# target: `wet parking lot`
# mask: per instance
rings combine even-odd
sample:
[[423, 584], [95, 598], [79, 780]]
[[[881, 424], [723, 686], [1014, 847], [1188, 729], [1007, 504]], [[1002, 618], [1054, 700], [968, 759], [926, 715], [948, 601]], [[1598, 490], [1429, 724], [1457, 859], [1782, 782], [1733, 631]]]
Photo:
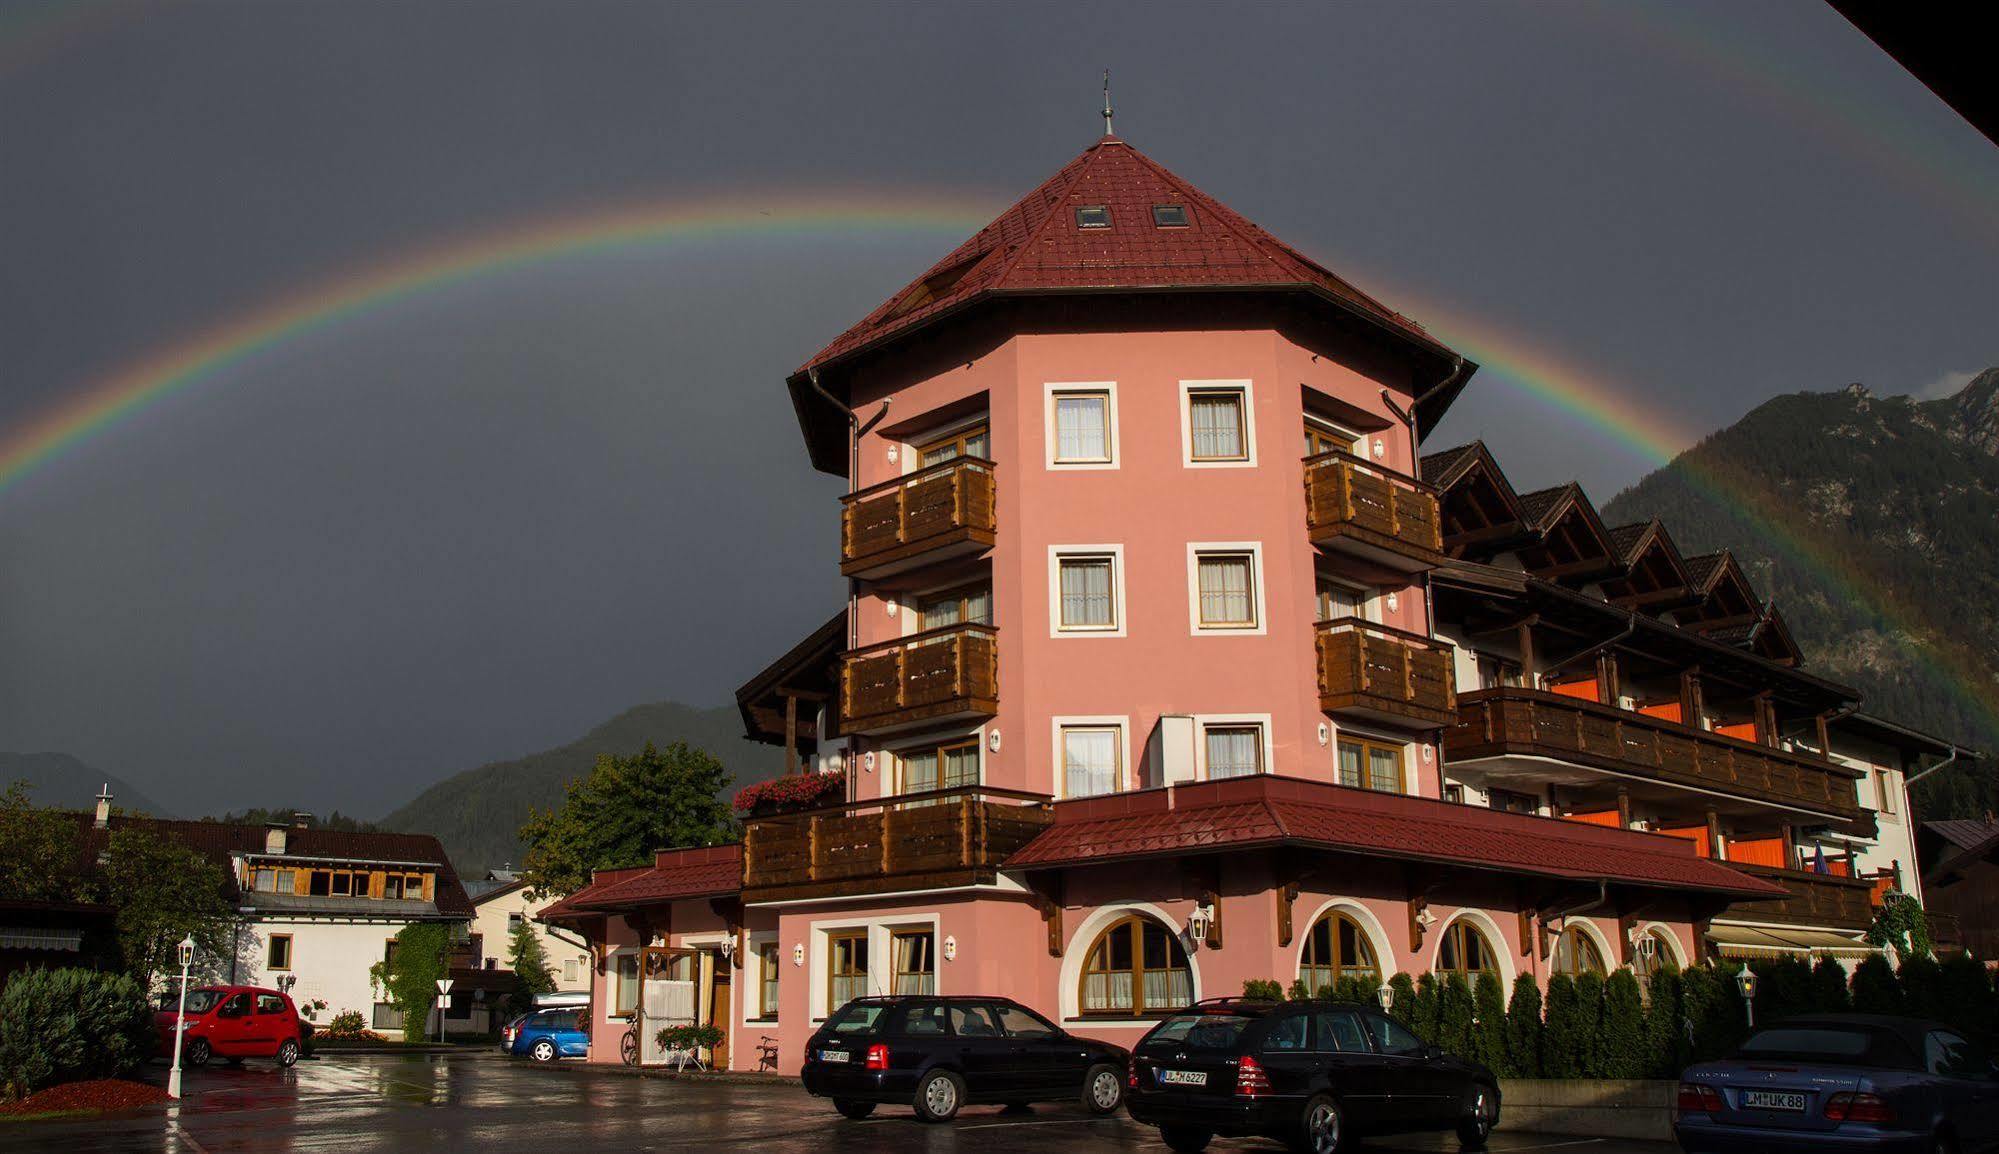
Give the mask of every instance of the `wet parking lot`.
[[[215, 1154], [226, 1151], [526, 1151], [755, 1149], [774, 1152], [878, 1151], [885, 1149], [1012, 1154], [1016, 1152], [1165, 1150], [1155, 1131], [1121, 1116], [1094, 1119], [1073, 1106], [1037, 1106], [1026, 1112], [969, 1107], [953, 1125], [917, 1124], [909, 1111], [885, 1108], [866, 1121], [847, 1121], [794, 1085], [736, 1080], [662, 1079], [570, 1066], [542, 1069], [487, 1052], [445, 1055], [342, 1055], [305, 1062], [289, 1073], [256, 1064], [189, 1072], [178, 1110], [95, 1120], [0, 1123], [0, 1152], [35, 1150], [80, 1154], [115, 1151]], [[1494, 1151], [1556, 1150], [1578, 1154], [1669, 1154], [1670, 1146], [1509, 1133], [1503, 1127], [1491, 1143]], [[1454, 1139], [1422, 1137], [1369, 1142], [1367, 1150], [1455, 1151]], [[1211, 1150], [1277, 1150], [1270, 1142], [1218, 1140]], [[163, 1082], [166, 1070], [156, 1065], [150, 1077]]]

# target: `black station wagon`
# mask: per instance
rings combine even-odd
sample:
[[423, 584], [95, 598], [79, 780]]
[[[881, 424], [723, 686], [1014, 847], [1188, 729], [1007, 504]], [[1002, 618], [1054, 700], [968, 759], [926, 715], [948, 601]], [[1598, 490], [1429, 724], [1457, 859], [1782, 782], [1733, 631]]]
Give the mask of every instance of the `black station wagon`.
[[1122, 1102], [1128, 1054], [1119, 1047], [1070, 1035], [1020, 1004], [998, 997], [891, 996], [856, 999], [841, 1006], [809, 1040], [801, 1072], [804, 1086], [813, 1095], [830, 1098], [841, 1114], [854, 1119], [866, 1118], [878, 1104], [911, 1104], [923, 1122], [946, 1122], [965, 1104], [1076, 1101], [1095, 1114], [1112, 1114]]
[[1162, 1022], [1137, 1043], [1130, 1069], [1126, 1106], [1133, 1119], [1160, 1127], [1163, 1141], [1176, 1152], [1201, 1152], [1214, 1136], [1260, 1136], [1284, 1140], [1297, 1150], [1328, 1154], [1352, 1148], [1362, 1136], [1418, 1131], [1455, 1131], [1465, 1149], [1482, 1148], [1499, 1117], [1500, 1098], [1496, 1076], [1480, 1065], [1448, 1056], [1373, 1007], [1335, 1002], [1257, 1002], [1223, 999], [1202, 1002]]

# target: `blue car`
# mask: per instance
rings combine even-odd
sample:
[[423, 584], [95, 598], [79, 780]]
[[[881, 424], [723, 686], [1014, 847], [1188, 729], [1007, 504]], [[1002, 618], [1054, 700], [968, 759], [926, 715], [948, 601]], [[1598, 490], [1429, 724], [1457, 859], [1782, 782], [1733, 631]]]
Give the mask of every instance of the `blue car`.
[[1693, 1066], [1681, 1075], [1674, 1128], [1681, 1147], [1692, 1154], [1782, 1154], [1792, 1151], [1886, 1151], [1931, 1154], [1966, 1154], [1999, 1148], [1999, 1073], [1988, 1056], [1960, 1029], [1943, 1023], [1888, 1016], [1844, 1014], [1792, 1018], [1753, 1032], [1729, 1058]]
[[502, 1031], [502, 1052], [512, 1055], [529, 1057], [539, 1062], [552, 1062], [565, 1057], [586, 1057], [588, 1052], [587, 1009], [560, 1008], [537, 1010], [514, 1019]]

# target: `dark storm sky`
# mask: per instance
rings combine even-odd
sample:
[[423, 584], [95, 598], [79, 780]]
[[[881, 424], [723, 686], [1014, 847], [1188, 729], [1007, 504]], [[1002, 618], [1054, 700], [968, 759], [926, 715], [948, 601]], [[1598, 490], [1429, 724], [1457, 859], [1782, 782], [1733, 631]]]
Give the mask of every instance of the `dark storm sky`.
[[[1999, 359], [1992, 289], [1999, 263], [1994, 150], [1826, 7], [1813, 2], [1611, 8], [1568, 4], [461, 5], [340, 3], [0, 4], [0, 438], [148, 352], [335, 275], [457, 236], [609, 202], [737, 192], [746, 204], [828, 188], [965, 189], [999, 204], [1040, 181], [1095, 138], [1098, 70], [1114, 68], [1120, 134], [1236, 208], [1416, 315], [1432, 300], [1582, 366], [1609, 387], [1703, 430], [1776, 393], [1866, 381], [1880, 391], [1934, 391]], [[711, 704], [829, 613], [841, 595], [833, 561], [837, 482], [808, 471], [781, 377], [951, 245], [944, 237], [871, 234], [741, 239], [547, 265], [416, 298], [267, 349], [66, 452], [0, 493], [0, 749], [67, 751], [132, 780], [181, 813], [273, 802], [378, 815], [450, 771], [562, 741], [629, 704], [666, 697]], [[1484, 373], [1431, 444], [1484, 435], [1524, 486], [1579, 476], [1604, 500], [1649, 462]]]

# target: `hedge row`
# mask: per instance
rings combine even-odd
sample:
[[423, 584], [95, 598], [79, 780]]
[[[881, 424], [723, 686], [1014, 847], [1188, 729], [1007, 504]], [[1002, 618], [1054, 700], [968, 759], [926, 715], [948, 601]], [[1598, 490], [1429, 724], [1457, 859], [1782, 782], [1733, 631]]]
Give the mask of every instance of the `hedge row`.
[[[1470, 983], [1463, 975], [1397, 974], [1388, 984], [1394, 992], [1391, 1014], [1446, 1051], [1478, 1061], [1505, 1078], [1672, 1078], [1688, 1064], [1729, 1054], [1748, 1030], [1736, 979], [1741, 963], [1699, 966], [1683, 971], [1665, 965], [1651, 976], [1647, 990], [1627, 967], [1607, 975], [1551, 976], [1544, 992], [1530, 976], [1517, 979], [1509, 999], [1498, 976], [1486, 972]], [[1992, 970], [1963, 954], [1941, 962], [1925, 957], [1907, 957], [1898, 970], [1879, 954], [1862, 959], [1851, 976], [1838, 962], [1822, 958], [1815, 967], [1800, 959], [1750, 963], [1759, 980], [1755, 1009], [1759, 1024], [1800, 1014], [1849, 1011], [1896, 1014], [1945, 1020], [1989, 1042], [1999, 1039], [1999, 994]], [[1295, 982], [1288, 993], [1294, 998], [1316, 996], [1372, 1003], [1380, 983], [1344, 978], [1338, 985], [1311, 992]], [[1274, 997], [1284, 991], [1276, 982], [1246, 982], [1245, 996]]]
[[30, 969], [12, 975], [0, 996], [0, 1096], [21, 1097], [62, 1082], [124, 1076], [152, 1055], [155, 1044], [153, 1012], [144, 988], [130, 976], [74, 969], [54, 970]]

